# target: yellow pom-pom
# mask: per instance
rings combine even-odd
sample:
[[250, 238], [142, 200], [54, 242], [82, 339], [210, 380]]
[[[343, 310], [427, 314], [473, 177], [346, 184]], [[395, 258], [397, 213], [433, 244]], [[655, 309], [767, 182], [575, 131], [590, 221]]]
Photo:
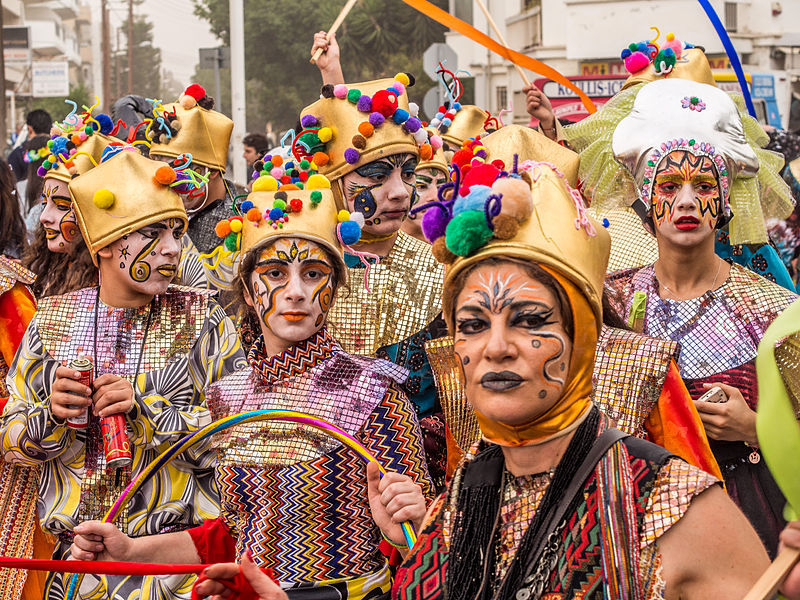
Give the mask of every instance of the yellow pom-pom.
[[410, 80], [407, 74], [402, 72], [395, 75], [394, 80], [398, 81], [404, 85], [404, 86], [408, 86], [410, 82]]
[[257, 178], [253, 184], [252, 189], [253, 192], [273, 192], [278, 190], [278, 182], [275, 178], [270, 175], [264, 175]]
[[333, 135], [332, 130], [328, 127], [322, 127], [317, 133], [319, 139], [323, 144], [328, 142], [332, 139]]
[[110, 209], [113, 205], [115, 201], [115, 196], [110, 190], [106, 189], [101, 189], [96, 191], [93, 197], [93, 201], [96, 206], [101, 209], [106, 210]]
[[240, 220], [236, 219], [232, 219], [230, 223], [230, 228], [233, 233], [237, 233], [241, 232], [243, 226], [243, 222]]
[[304, 189], [308, 190], [321, 189], [329, 189], [331, 185], [330, 181], [324, 176], [320, 174], [314, 174], [310, 176], [305, 184]]
[[666, 39], [669, 42], [674, 40], [675, 38], [675, 36], [673, 32], [671, 32], [667, 34]]
[[339, 222], [344, 222], [349, 220], [350, 219], [350, 215], [349, 211], [343, 209], [338, 212], [337, 217], [337, 218]]

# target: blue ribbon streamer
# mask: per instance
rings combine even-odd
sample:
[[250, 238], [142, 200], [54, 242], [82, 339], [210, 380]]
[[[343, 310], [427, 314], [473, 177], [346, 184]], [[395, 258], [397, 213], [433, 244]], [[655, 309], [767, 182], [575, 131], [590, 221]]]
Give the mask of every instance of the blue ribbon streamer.
[[731, 40], [724, 26], [709, 0], [698, 0], [715, 29], [725, 49], [730, 62], [739, 82], [748, 112], [752, 118], [756, 118], [756, 113], [749, 89], [740, 60]]

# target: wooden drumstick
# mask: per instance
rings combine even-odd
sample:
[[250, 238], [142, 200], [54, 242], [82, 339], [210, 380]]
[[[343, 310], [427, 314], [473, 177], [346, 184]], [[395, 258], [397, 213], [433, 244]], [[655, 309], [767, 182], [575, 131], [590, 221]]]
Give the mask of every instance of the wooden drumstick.
[[[330, 35], [334, 34], [338, 29], [347, 16], [350, 11], [358, 0], [348, 0], [342, 9], [331, 27], [326, 34], [327, 38], [330, 39]], [[318, 48], [310, 60], [313, 65], [323, 52], [323, 48]]]
[[[484, 0], [475, 0], [487, 19], [488, 23], [493, 30], [499, 42], [507, 48], [508, 45], [498, 28], [494, 20], [489, 13], [483, 1]], [[526, 86], [530, 86], [530, 82], [524, 71], [519, 65], [512, 63]]]
[[785, 548], [780, 551], [775, 559], [744, 598], [744, 600], [768, 600], [773, 598], [780, 585], [794, 566], [800, 559], [800, 549], [789, 548]]

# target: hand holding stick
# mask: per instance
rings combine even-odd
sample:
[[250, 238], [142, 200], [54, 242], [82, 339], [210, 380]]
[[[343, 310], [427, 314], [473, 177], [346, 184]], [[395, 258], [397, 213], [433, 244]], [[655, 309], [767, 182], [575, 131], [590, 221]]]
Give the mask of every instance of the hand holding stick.
[[[493, 30], [500, 44], [507, 48], [508, 45], [498, 28], [494, 20], [489, 13], [487, 8], [482, 0], [475, 0], [487, 19], [489, 25]], [[530, 86], [530, 82], [525, 72], [519, 65], [513, 63], [525, 86]]]
[[[357, 0], [348, 0], [342, 9], [331, 27], [326, 34], [329, 36], [335, 33], [341, 25], [354, 5], [356, 4]], [[313, 65], [323, 52], [323, 48], [318, 48], [310, 60]]]

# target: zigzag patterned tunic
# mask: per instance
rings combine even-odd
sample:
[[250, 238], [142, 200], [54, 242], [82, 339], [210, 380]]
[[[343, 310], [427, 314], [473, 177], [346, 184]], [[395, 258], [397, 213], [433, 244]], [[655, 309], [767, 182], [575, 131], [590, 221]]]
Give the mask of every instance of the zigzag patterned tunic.
[[[209, 543], [211, 524], [190, 531], [202, 560], [232, 560], [248, 549], [259, 566], [272, 568], [291, 598], [338, 599], [377, 598], [389, 592], [390, 579], [386, 562], [378, 548], [381, 536], [369, 512], [365, 464], [351, 449], [307, 426], [272, 421], [237, 426], [219, 435], [213, 442], [218, 455], [217, 478], [223, 505], [221, 523], [227, 531], [223, 536], [235, 537], [235, 549], [231, 539], [226, 552], [218, 552], [223, 544]], [[430, 496], [430, 486], [415, 409], [396, 384], [405, 377], [407, 371], [387, 361], [350, 355], [324, 330], [278, 355], [266, 359], [260, 337], [247, 356], [251, 366], [220, 380], [206, 391], [208, 402], [215, 419], [249, 410], [286, 409], [308, 413], [331, 422], [358, 438], [386, 469], [410, 475]]]

